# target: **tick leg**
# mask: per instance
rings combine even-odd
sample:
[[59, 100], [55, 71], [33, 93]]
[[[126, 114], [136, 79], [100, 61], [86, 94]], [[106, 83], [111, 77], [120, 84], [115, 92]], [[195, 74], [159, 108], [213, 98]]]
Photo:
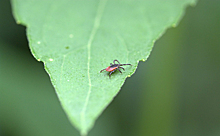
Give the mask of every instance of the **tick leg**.
[[120, 68], [121, 68], [125, 71], [126, 70], [122, 67], [117, 67]]
[[105, 70], [107, 69], [104, 69], [100, 71], [100, 73]]
[[120, 66], [127, 65], [132, 65], [130, 64], [120, 64]]
[[114, 71], [115, 73], [116, 68], [115, 70], [111, 71], [109, 75], [109, 78], [111, 78], [111, 75]]
[[117, 61], [120, 65], [120, 62], [118, 60], [114, 60], [113, 62], [115, 65], [115, 61]]
[[111, 66], [114, 64], [110, 63], [110, 67]]
[[119, 68], [116, 69], [118, 69], [120, 73], [122, 73]]

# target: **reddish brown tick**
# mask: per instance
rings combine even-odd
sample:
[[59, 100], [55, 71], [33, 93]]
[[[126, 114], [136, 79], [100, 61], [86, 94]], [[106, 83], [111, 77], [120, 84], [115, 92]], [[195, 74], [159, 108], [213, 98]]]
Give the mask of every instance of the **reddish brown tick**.
[[[118, 68], [123, 68], [121, 69], [126, 70], [122, 67], [120, 66], [127, 65], [132, 65], [130, 64], [120, 64], [120, 62], [118, 60], [114, 60], [113, 62], [114, 64], [110, 63], [110, 64], [111, 65], [106, 68], [100, 71], [100, 73], [105, 70], [110, 72], [109, 77], [110, 78], [112, 73], [116, 71], [118, 69], [120, 73], [122, 73], [120, 69]], [[116, 61], [119, 63], [117, 64], [115, 64], [115, 62]]]

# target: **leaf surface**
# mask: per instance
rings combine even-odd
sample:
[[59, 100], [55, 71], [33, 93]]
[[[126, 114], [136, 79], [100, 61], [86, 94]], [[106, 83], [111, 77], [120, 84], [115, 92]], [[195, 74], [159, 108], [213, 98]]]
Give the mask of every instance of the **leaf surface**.
[[[64, 0], [60, 1], [50, 0], [21, 0], [23, 1], [12, 0], [13, 10], [17, 23], [27, 26], [27, 33], [31, 51], [37, 60], [43, 62], [52, 82], [62, 106], [73, 125], [80, 130], [82, 135], [86, 135], [93, 125], [97, 118], [118, 93], [126, 78], [134, 73], [137, 67], [139, 60], [146, 60], [150, 54], [153, 47], [154, 42], [164, 33], [166, 29], [172, 26], [176, 26], [183, 14], [185, 7], [189, 4], [194, 5], [196, 0], [183, 0], [179, 1], [175, 0], [121, 0], [95, 0], [91, 1], [82, 0], [78, 1]], [[125, 70], [122, 74], [117, 71], [113, 73], [110, 80], [107, 72], [98, 73], [99, 71], [107, 67], [117, 58], [122, 63], [129, 63], [133, 66], [124, 66]]]

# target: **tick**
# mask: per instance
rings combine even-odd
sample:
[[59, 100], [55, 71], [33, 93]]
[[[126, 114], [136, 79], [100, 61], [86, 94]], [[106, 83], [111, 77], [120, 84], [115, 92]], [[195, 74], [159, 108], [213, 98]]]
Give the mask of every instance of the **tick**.
[[[120, 73], [122, 73], [120, 69], [118, 68], [123, 68], [121, 69], [126, 70], [122, 67], [120, 66], [127, 65], [132, 65], [130, 64], [119, 64], [121, 63], [117, 60], [115, 60], [113, 62], [114, 64], [110, 63], [110, 64], [111, 65], [106, 68], [100, 71], [100, 73], [105, 70], [109, 72], [110, 72], [109, 77], [110, 78], [111, 78], [111, 74], [117, 70], [118, 69]], [[116, 61], [119, 63], [117, 64], [115, 64]]]

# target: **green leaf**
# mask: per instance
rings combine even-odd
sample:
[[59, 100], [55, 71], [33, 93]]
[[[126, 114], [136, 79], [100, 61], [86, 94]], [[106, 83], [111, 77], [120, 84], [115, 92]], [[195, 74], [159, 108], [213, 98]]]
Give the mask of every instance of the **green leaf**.
[[[153, 47], [154, 42], [164, 33], [167, 28], [176, 26], [183, 14], [185, 7], [189, 4], [194, 5], [196, 0], [153, 0], [129, 0], [99, 0], [87, 1], [83, 0], [77, 1], [64, 0], [60, 1], [50, 0], [21, 0], [23, 1], [12, 0], [13, 10], [17, 23], [27, 26], [27, 33], [31, 51], [37, 60], [43, 62], [52, 82], [62, 106], [73, 125], [80, 130], [81, 135], [86, 135], [93, 125], [97, 118], [118, 93], [126, 78], [134, 73], [137, 67], [139, 60], [143, 61], [147, 59]], [[99, 73], [99, 71], [107, 67], [114, 59], [118, 59], [122, 63], [131, 63], [133, 66], [124, 66], [125, 70], [121, 75], [117, 70], [109, 80], [108, 72]]]

